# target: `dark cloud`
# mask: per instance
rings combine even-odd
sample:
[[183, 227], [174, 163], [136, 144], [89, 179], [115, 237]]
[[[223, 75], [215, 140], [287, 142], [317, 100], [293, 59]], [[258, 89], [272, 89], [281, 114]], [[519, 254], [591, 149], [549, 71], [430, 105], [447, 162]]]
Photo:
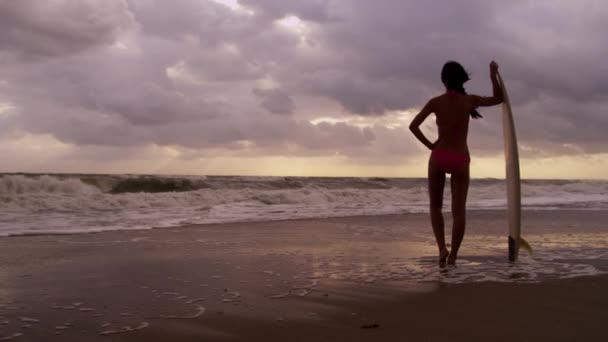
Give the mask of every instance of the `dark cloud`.
[[271, 113], [278, 114], [292, 114], [294, 109], [294, 103], [292, 99], [286, 91], [279, 89], [264, 89], [254, 88], [253, 93], [260, 99], [263, 106], [266, 109]]
[[[608, 124], [608, 66], [603, 60], [608, 52], [602, 27], [608, 16], [607, 6], [591, 1], [565, 3], [520, 1], [502, 2], [480, 0], [427, 2], [395, 0], [367, 1], [327, 0], [296, 1], [274, 0], [243, 0], [237, 11], [211, 0], [47, 1], [0, 1], [0, 81], [0, 101], [15, 106], [0, 117], [0, 134], [7, 136], [16, 132], [50, 134], [62, 141], [78, 145], [134, 147], [148, 144], [261, 155], [342, 155], [375, 163], [387, 163], [419, 153], [419, 147], [407, 130], [407, 121], [393, 128], [379, 124], [357, 125], [356, 119], [375, 120], [397, 110], [420, 108], [429, 98], [443, 91], [438, 75], [444, 61], [452, 59], [461, 61], [472, 74], [466, 89], [471, 93], [490, 94], [487, 65], [492, 58], [499, 61], [513, 101], [520, 141], [531, 156], [605, 151], [604, 137]], [[484, 119], [471, 122], [471, 149], [487, 156], [502, 151], [500, 110], [483, 108]], [[307, 120], [320, 117], [341, 118], [312, 123]], [[296, 16], [302, 21], [280, 22], [288, 16]], [[328, 102], [337, 104], [339, 110], [326, 110]]]
[[211, 46], [219, 44], [226, 40], [237, 39], [256, 34], [255, 25], [267, 25], [255, 18], [242, 13], [237, 13], [222, 5], [209, 0], [174, 0], [170, 1], [158, 0], [128, 0], [129, 7], [140, 26], [144, 34], [161, 36], [170, 39], [180, 39], [187, 35], [195, 36], [203, 46]]
[[112, 43], [120, 31], [132, 24], [132, 18], [125, 2], [121, 0], [94, 1], [88, 0], [78, 1], [60, 0], [48, 1], [26, 0], [12, 1], [2, 0], [0, 4], [0, 50], [6, 50], [15, 52], [27, 58], [35, 58], [51, 56], [63, 56], [95, 46]]

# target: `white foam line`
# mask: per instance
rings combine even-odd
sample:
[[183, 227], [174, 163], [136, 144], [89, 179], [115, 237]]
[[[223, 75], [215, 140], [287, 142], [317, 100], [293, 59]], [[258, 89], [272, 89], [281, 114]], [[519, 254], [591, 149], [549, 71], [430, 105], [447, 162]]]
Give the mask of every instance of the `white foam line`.
[[39, 323], [40, 321], [41, 320], [25, 317], [19, 317], [19, 321], [20, 320], [25, 323]]
[[186, 302], [186, 304], [192, 304], [198, 302], [206, 300], [203, 298], [194, 298], [196, 299], [192, 299]]
[[82, 312], [87, 312], [96, 311], [96, 309], [94, 308], [80, 308], [79, 311]]
[[275, 295], [270, 297], [270, 298], [275, 299], [280, 299], [288, 297], [290, 294], [290, 292], [286, 292], [286, 293]]
[[176, 316], [167, 315], [163, 315], [159, 316], [159, 318], [170, 319], [192, 319], [200, 317], [206, 310], [203, 306], [197, 305], [195, 305], [197, 312], [192, 315]]
[[0, 341], [8, 341], [13, 340], [13, 339], [24, 335], [21, 333], [15, 333], [10, 336], [5, 337], [1, 338], [0, 337]]
[[129, 326], [123, 327], [123, 329], [117, 330], [111, 330], [103, 331], [98, 334], [102, 335], [108, 335], [124, 333], [131, 332], [144, 329], [150, 326], [148, 322], [143, 322], [138, 326], [134, 328], [133, 328]]
[[318, 285], [318, 281], [317, 280], [313, 280], [311, 284], [302, 286], [294, 286], [291, 288], [298, 290], [306, 289], [310, 289]]
[[298, 293], [298, 297], [299, 296], [303, 297], [309, 294], [311, 292], [307, 290], [302, 289], [304, 290], [300, 290], [303, 292]]

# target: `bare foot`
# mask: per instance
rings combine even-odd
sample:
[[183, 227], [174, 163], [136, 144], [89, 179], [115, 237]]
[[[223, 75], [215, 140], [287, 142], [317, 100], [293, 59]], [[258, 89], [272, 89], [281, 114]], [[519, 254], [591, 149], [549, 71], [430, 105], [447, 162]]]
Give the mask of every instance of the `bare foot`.
[[444, 250], [440, 252], [439, 259], [439, 263], [440, 265], [444, 265], [446, 262], [447, 257], [448, 259], [449, 254], [449, 250], [445, 249]]
[[457, 256], [453, 254], [450, 254], [448, 258], [447, 259], [447, 264], [450, 265], [455, 265], [456, 263]]

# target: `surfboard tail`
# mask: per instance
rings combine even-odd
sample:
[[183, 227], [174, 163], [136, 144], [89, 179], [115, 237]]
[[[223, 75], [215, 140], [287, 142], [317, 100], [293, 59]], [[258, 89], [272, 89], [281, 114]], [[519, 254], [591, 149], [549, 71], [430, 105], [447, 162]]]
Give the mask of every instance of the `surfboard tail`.
[[529, 243], [524, 239], [522, 237], [516, 238], [509, 236], [508, 238], [509, 260], [511, 262], [515, 262], [518, 258], [518, 253], [520, 248], [526, 250], [531, 256], [533, 253], [533, 251]]
[[526, 240], [521, 237], [519, 239], [519, 243], [520, 247], [527, 251], [531, 256], [533, 253], [532, 247], [530, 245]]
[[512, 262], [516, 261], [518, 252], [517, 249], [516, 240], [512, 237], [509, 234], [508, 239], [508, 247], [509, 261]]

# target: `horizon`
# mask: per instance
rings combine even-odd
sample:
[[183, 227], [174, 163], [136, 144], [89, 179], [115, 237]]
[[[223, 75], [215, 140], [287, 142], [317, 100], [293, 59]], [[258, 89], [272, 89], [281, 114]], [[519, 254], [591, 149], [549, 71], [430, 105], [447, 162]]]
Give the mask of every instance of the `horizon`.
[[[0, 176], [9, 175], [38, 176], [127, 176], [163, 177], [241, 177], [264, 178], [341, 178], [370, 179], [415, 179], [426, 180], [427, 176], [399, 176], [395, 177], [385, 176], [333, 176], [315, 175], [309, 176], [289, 175], [285, 175], [243, 174], [185, 174], [161, 174], [139, 173], [101, 173], [89, 172], [85, 173], [75, 172], [18, 172], [2, 171]], [[608, 179], [594, 178], [523, 178], [522, 176], [521, 181], [608, 181]], [[471, 181], [478, 180], [488, 180], [505, 181], [505, 178], [489, 177], [471, 177]]]
[[[0, 172], [19, 170], [34, 173], [92, 173], [111, 174], [280, 176], [295, 177], [425, 177], [429, 152], [409, 133], [408, 124], [430, 97], [443, 93], [439, 72], [447, 60], [459, 60], [472, 76], [465, 86], [468, 93], [490, 95], [489, 61], [497, 60], [511, 98], [519, 146], [522, 179], [608, 180], [608, 146], [604, 138], [608, 125], [608, 78], [602, 58], [608, 51], [600, 28], [608, 17], [608, 4], [586, 1], [559, 4], [549, 1], [526, 1], [514, 3], [474, 0], [463, 5], [448, 1], [425, 3], [393, 0], [354, 2], [347, 0], [284, 1], [276, 0], [204, 0], [188, 1], [128, 0], [86, 1], [75, 7], [65, 0], [47, 2], [27, 0], [0, 3], [0, 154], [4, 157]], [[470, 121], [469, 137], [472, 179], [505, 178], [500, 106], [480, 109], [483, 119]], [[437, 135], [432, 118], [421, 127], [431, 139]]]

